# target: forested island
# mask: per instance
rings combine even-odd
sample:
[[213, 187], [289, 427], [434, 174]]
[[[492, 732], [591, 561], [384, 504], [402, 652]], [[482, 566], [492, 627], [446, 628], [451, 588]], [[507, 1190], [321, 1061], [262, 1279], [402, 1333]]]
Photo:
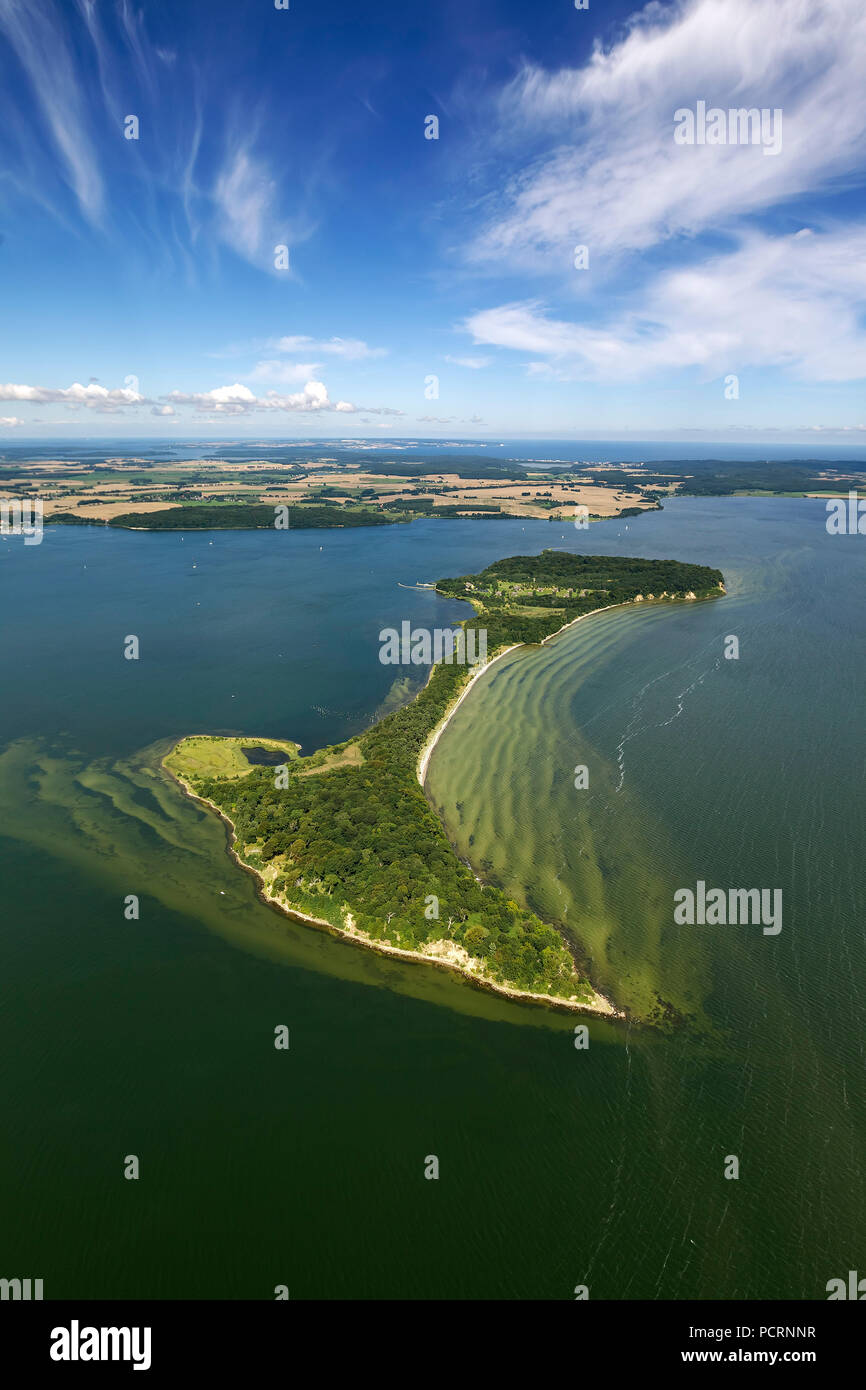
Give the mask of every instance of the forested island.
[[[163, 761], [189, 792], [214, 808], [231, 824], [236, 858], [258, 874], [268, 900], [380, 949], [414, 954], [454, 966], [487, 986], [539, 996], [575, 1007], [608, 1014], [616, 1012], [594, 989], [581, 966], [580, 946], [494, 886], [482, 883], [457, 856], [424, 793], [418, 769], [473, 674], [484, 668], [442, 662], [432, 668], [427, 683], [414, 700], [353, 739], [300, 758], [294, 745], [267, 742], [286, 751], [285, 763], [275, 768], [249, 761], [255, 739], [182, 739]], [[611, 605], [653, 601], [677, 602], [714, 597], [725, 592], [720, 570], [673, 561], [572, 555], [548, 550], [537, 556], [519, 556], [495, 562], [479, 574], [438, 580], [438, 592], [471, 601], [476, 613], [460, 627], [486, 630], [489, 659], [517, 644], [541, 642], [575, 619]]]
[[[54, 513], [47, 518], [47, 523], [73, 525], [104, 525], [125, 529], [156, 530], [202, 530], [275, 529], [275, 506], [242, 503], [238, 504], [193, 504], [146, 512], [124, 512], [99, 520], [70, 513]], [[352, 527], [390, 524], [409, 518], [364, 508], [340, 509], [323, 506], [286, 506], [286, 524], [282, 529], [322, 529], [334, 527]]]

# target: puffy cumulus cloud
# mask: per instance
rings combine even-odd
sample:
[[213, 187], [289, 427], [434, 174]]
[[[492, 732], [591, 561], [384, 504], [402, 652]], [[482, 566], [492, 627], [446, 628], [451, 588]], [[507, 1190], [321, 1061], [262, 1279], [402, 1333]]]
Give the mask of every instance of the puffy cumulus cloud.
[[219, 387], [207, 392], [197, 393], [184, 393], [177, 391], [170, 392], [166, 399], [170, 405], [192, 405], [202, 411], [215, 411], [219, 413], [242, 413], [256, 403], [256, 397], [249, 388], [239, 383], [233, 385]]
[[[539, 268], [570, 265], [569, 250], [575, 242], [618, 252], [647, 248], [672, 237], [727, 228], [798, 195], [863, 183], [862, 152], [866, 129], [866, 7], [859, 0], [678, 0], [671, 5], [649, 4], [610, 49], [597, 48], [585, 66], [549, 71], [527, 63], [501, 93], [496, 106], [494, 139], [497, 155], [513, 164], [492, 216], [470, 246], [469, 257]], [[759, 146], [674, 144], [674, 111], [694, 108], [697, 100], [725, 109], [782, 109], [782, 151], [768, 158]]]
[[66, 388], [47, 388], [21, 384], [0, 384], [0, 400], [27, 402], [40, 404], [61, 403], [73, 408], [84, 407], [103, 413], [113, 413], [128, 407], [146, 404], [146, 397], [139, 392], [128, 388], [110, 390], [95, 382], [90, 382], [86, 387], [77, 382]]
[[626, 379], [684, 368], [698, 368], [707, 378], [747, 366], [775, 366], [812, 381], [851, 381], [866, 376], [866, 227], [819, 235], [805, 229], [790, 237], [774, 238], [752, 232], [733, 253], [717, 256], [703, 265], [661, 274], [640, 297], [636, 309], [600, 323], [571, 322], [551, 317], [537, 300], [507, 304], [473, 314], [464, 324], [476, 343], [524, 353], [530, 374], [570, 379]]
[[[188, 407], [210, 416], [242, 415], [260, 411], [280, 411], [310, 413], [334, 411], [341, 413], [354, 413], [361, 409], [381, 416], [400, 416], [403, 412], [387, 407], [359, 407], [345, 400], [332, 401], [324, 382], [310, 378], [299, 391], [287, 394], [272, 390], [258, 396], [245, 384], [238, 382], [202, 392], [182, 392], [176, 389], [156, 402], [129, 388], [110, 390], [93, 381], [86, 386], [76, 383], [69, 387], [54, 389], [21, 384], [0, 385], [0, 400], [27, 402], [38, 404], [61, 404], [74, 411], [82, 407], [108, 413], [149, 405], [151, 415], [168, 418], [177, 416], [179, 407]], [[6, 419], [7, 424], [24, 423], [11, 416]]]
[[21, 418], [13, 416], [6, 416], [4, 417], [0, 417], [0, 426], [4, 427], [13, 428], [21, 425], [25, 422]]
[[365, 341], [338, 337], [323, 340], [301, 335], [282, 337], [273, 341], [271, 345], [276, 351], [290, 354], [303, 352], [314, 355], [327, 354], [350, 360], [358, 360], [386, 355], [386, 349], [370, 347]]
[[327, 388], [321, 381], [311, 381], [307, 382], [302, 392], [296, 393], [287, 397], [280, 397], [275, 393], [269, 393], [269, 398], [273, 394], [274, 408], [283, 409], [317, 410], [330, 407]]
[[353, 413], [357, 408], [348, 401], [331, 402], [326, 385], [320, 381], [308, 380], [301, 391], [285, 395], [272, 390], [258, 397], [245, 385], [238, 383], [199, 393], [170, 392], [166, 399], [173, 405], [192, 405], [198, 410], [220, 414], [241, 414], [256, 411], [316, 412], [334, 410]]

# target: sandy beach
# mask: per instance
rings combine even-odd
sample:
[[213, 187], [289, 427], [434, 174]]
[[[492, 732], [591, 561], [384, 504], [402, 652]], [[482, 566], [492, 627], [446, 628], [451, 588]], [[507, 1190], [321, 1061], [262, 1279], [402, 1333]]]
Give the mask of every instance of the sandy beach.
[[[477, 667], [457, 698], [449, 708], [426, 742], [420, 753], [417, 768], [417, 776], [420, 786], [424, 786], [431, 756], [439, 739], [453, 716], [476, 682], [484, 672], [513, 651], [522, 646], [529, 646], [535, 644], [517, 643], [502, 650]], [[632, 605], [630, 600], [628, 603], [608, 605], [583, 614], [563, 625], [560, 629], [544, 638], [539, 645], [544, 645], [551, 641], [562, 632], [592, 616], [616, 607]]]

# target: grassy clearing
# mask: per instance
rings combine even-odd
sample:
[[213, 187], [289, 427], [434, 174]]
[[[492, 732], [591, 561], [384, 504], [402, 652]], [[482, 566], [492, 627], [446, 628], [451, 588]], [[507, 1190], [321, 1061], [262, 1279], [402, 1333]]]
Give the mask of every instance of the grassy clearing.
[[169, 771], [185, 779], [205, 777], [237, 778], [249, 775], [254, 768], [243, 753], [243, 748], [263, 748], [284, 753], [287, 762], [299, 757], [299, 745], [291, 742], [253, 737], [190, 736], [180, 741], [163, 761]]
[[363, 755], [358, 742], [350, 742], [344, 746], [329, 750], [320, 750], [310, 758], [303, 760], [303, 766], [298, 769], [298, 775], [303, 776], [325, 773], [344, 767], [360, 767], [364, 761]]

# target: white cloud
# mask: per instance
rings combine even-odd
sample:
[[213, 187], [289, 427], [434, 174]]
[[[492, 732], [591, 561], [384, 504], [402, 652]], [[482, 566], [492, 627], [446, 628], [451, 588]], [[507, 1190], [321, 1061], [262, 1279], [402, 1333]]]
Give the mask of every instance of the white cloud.
[[470, 369], [477, 370], [485, 367], [490, 364], [491, 358], [481, 356], [467, 357], [457, 357], [446, 354], [445, 359], [448, 363]]
[[[133, 407], [149, 405], [154, 416], [171, 417], [177, 414], [176, 407], [189, 407], [215, 416], [242, 415], [258, 411], [327, 412], [353, 413], [361, 409], [381, 416], [399, 416], [403, 412], [387, 407], [359, 407], [346, 400], [331, 401], [325, 383], [309, 377], [301, 390], [286, 395], [273, 390], [257, 396], [247, 385], [239, 382], [220, 386], [204, 392], [182, 392], [174, 389], [157, 403], [128, 388], [110, 390], [93, 381], [86, 386], [76, 383], [67, 388], [48, 388], [22, 384], [0, 384], [0, 401], [17, 401], [38, 404], [61, 404], [72, 411], [83, 407], [105, 413], [112, 413]], [[6, 417], [2, 422], [10, 426], [24, 422], [14, 417]]]
[[60, 403], [75, 407], [84, 406], [102, 413], [112, 413], [127, 407], [146, 403], [146, 398], [140, 393], [127, 388], [111, 390], [91, 381], [86, 387], [77, 382], [67, 388], [47, 388], [21, 384], [0, 384], [0, 400], [42, 403]]
[[220, 229], [224, 239], [240, 254], [253, 262], [265, 254], [266, 240], [271, 251], [275, 233], [266, 238], [266, 226], [271, 222], [275, 185], [267, 167], [253, 156], [248, 147], [239, 147], [229, 155], [215, 182], [213, 196], [220, 213]]
[[287, 353], [306, 352], [314, 355], [323, 354], [333, 355], [349, 360], [358, 360], [386, 355], [386, 348], [372, 348], [362, 340], [334, 337], [324, 340], [319, 340], [302, 335], [280, 337], [271, 344], [276, 351]]
[[229, 386], [222, 386], [207, 392], [193, 393], [185, 393], [175, 390], [168, 394], [167, 401], [173, 405], [193, 405], [199, 410], [214, 411], [225, 414], [244, 413], [252, 406], [258, 405], [257, 399], [249, 388], [239, 383]]
[[309, 380], [321, 367], [321, 363], [283, 363], [273, 359], [259, 361], [250, 374], [251, 379], [281, 382], [285, 384], [292, 384]]
[[751, 232], [733, 254], [718, 256], [704, 265], [661, 274], [639, 300], [637, 308], [598, 325], [553, 319], [538, 301], [507, 304], [473, 314], [464, 324], [476, 343], [512, 349], [536, 359], [527, 364], [531, 375], [547, 374], [566, 379], [626, 379], [685, 368], [699, 368], [707, 378], [749, 366], [775, 366], [815, 381], [849, 381], [866, 375], [866, 227], [817, 236], [805, 230], [791, 237], [773, 238]]
[[470, 417], [438, 417], [426, 415], [428, 416], [416, 417], [418, 423], [434, 423], [442, 425], [459, 424], [468, 424], [477, 425], [486, 423], [483, 418], [477, 415]]
[[26, 75], [36, 103], [36, 110], [61, 160], [64, 179], [71, 187], [86, 218], [92, 222], [100, 221], [104, 200], [102, 184], [86, 115], [83, 91], [72, 54], [65, 38], [63, 14], [45, 3], [34, 5], [18, 0], [0, 0], [0, 33], [4, 34]]
[[[549, 72], [527, 64], [503, 92], [498, 107], [497, 153], [555, 147], [553, 152], [529, 158], [507, 184], [499, 209], [471, 247], [470, 258], [539, 267], [569, 266], [572, 245], [585, 242], [592, 252], [643, 249], [678, 235], [721, 229], [800, 194], [862, 182], [862, 153], [866, 130], [866, 7], [858, 0], [681, 0], [672, 5], [649, 4], [622, 39], [607, 51], [598, 48], [585, 67]], [[766, 158], [758, 145], [677, 146], [673, 139], [675, 109], [694, 106], [698, 98], [723, 108], [757, 107], [783, 110], [783, 143], [780, 155]]]
[[7, 427], [16, 427], [21, 425], [25, 422], [21, 418], [13, 416], [9, 416], [7, 417], [0, 417], [0, 426]]
[[348, 402], [331, 403], [325, 383], [308, 379], [302, 391], [286, 395], [271, 390], [262, 396], [257, 396], [246, 386], [240, 383], [216, 388], [210, 391], [201, 393], [184, 393], [177, 391], [170, 392], [166, 400], [176, 405], [191, 405], [202, 411], [213, 411], [219, 414], [243, 414], [253, 411], [317, 412], [330, 410], [351, 411], [356, 408]]

